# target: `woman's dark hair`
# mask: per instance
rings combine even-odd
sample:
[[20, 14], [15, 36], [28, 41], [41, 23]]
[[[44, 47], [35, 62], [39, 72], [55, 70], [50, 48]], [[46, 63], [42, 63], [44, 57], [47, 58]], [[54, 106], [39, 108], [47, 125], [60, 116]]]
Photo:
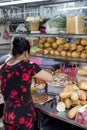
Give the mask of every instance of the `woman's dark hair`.
[[18, 55], [23, 54], [24, 51], [28, 51], [29, 54], [30, 52], [30, 46], [29, 41], [24, 38], [20, 37], [15, 37], [13, 41], [13, 45], [12, 52], [13, 56], [17, 56]]

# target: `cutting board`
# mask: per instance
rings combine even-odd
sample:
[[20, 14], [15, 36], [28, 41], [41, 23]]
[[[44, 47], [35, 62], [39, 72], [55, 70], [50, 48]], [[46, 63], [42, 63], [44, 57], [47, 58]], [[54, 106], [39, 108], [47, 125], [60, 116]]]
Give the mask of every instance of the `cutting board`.
[[32, 98], [34, 103], [39, 104], [43, 104], [53, 99], [53, 97], [49, 96], [46, 94], [33, 93], [32, 94]]

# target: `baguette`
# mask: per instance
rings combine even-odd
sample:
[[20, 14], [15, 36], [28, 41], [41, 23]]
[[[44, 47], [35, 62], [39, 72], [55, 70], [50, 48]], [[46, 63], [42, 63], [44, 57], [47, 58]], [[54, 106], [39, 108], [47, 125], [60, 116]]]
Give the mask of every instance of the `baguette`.
[[79, 88], [83, 90], [87, 90], [87, 81], [83, 81], [85, 82], [79, 82], [78, 84]]
[[68, 91], [62, 91], [59, 95], [59, 97], [63, 99], [70, 98], [71, 96], [72, 90]]
[[64, 87], [63, 91], [69, 91], [73, 90], [73, 86], [74, 88], [75, 84], [70, 84], [72, 85], [68, 85]]
[[79, 99], [83, 101], [87, 100], [86, 99], [86, 92], [83, 90], [78, 90], [79, 95]]
[[81, 105], [78, 105], [69, 110], [68, 115], [67, 115], [69, 119], [71, 119], [75, 118], [76, 114], [78, 110], [79, 107], [80, 109]]
[[79, 74], [77, 75], [86, 76], [87, 76], [87, 70], [85, 69], [79, 69], [77, 73]]
[[71, 108], [72, 102], [70, 99], [64, 99], [64, 103], [65, 103], [67, 109]]

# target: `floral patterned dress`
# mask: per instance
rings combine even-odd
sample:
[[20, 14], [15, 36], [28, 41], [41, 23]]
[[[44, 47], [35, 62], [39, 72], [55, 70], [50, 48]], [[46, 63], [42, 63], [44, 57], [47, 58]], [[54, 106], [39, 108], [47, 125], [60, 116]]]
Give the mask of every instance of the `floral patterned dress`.
[[22, 61], [12, 66], [9, 66], [6, 64], [2, 67], [0, 79], [1, 88], [2, 94], [3, 94], [5, 103], [3, 113], [3, 120], [5, 123], [17, 125], [18, 124], [25, 124], [26, 126], [31, 128], [32, 127], [32, 123], [35, 119], [36, 121], [36, 114], [33, 102], [31, 96], [30, 89], [32, 76], [33, 76], [37, 73], [41, 71], [41, 69], [38, 65], [34, 63], [30, 63], [30, 62], [26, 60], [22, 60]]

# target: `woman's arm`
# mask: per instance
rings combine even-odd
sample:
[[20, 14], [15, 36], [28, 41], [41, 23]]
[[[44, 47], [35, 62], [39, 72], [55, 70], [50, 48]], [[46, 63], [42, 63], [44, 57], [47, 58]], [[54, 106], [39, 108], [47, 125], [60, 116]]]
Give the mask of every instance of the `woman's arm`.
[[41, 71], [37, 73], [34, 77], [47, 81], [52, 82], [53, 80], [53, 76], [48, 72], [44, 70], [41, 70]]

